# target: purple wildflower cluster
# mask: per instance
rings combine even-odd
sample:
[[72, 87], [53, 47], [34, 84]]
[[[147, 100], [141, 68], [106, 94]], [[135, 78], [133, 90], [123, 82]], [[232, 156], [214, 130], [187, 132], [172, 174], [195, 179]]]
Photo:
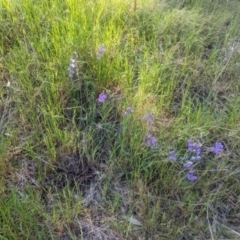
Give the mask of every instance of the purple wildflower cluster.
[[196, 143], [194, 142], [190, 139], [189, 141], [188, 139], [188, 151], [192, 153], [194, 153], [195, 156], [193, 156], [192, 155], [191, 160], [200, 160], [201, 158], [201, 145], [200, 143]]
[[103, 92], [99, 94], [98, 98], [98, 102], [103, 103], [106, 101], [107, 97], [107, 95]]
[[211, 152], [216, 153], [214, 154], [222, 152], [224, 147], [223, 148], [223, 144], [222, 143], [217, 141], [213, 147], [211, 148]]
[[188, 180], [193, 182], [193, 181], [197, 180], [198, 177], [195, 175], [195, 170], [189, 170], [187, 174], [187, 178]]
[[149, 122], [150, 124], [153, 123], [153, 116], [154, 118], [153, 114], [149, 113], [147, 113], [143, 116], [143, 120], [146, 120], [148, 124]]
[[[196, 164], [202, 158], [201, 153], [202, 152], [201, 149], [202, 145], [201, 144], [190, 139], [188, 141], [188, 153], [186, 156], [178, 158], [180, 159], [178, 160], [184, 161], [183, 166], [184, 169], [188, 171], [186, 175], [186, 178], [190, 181], [192, 182], [197, 180], [198, 177], [195, 175], [195, 171], [193, 168]], [[222, 143], [217, 141], [211, 149], [211, 152], [215, 154], [222, 152], [224, 148]], [[169, 158], [170, 160], [175, 162], [177, 160], [176, 151], [177, 150], [171, 150], [169, 153]]]
[[147, 133], [147, 136], [146, 145], [149, 146], [153, 147], [156, 146], [157, 142], [157, 140], [154, 136], [153, 138], [153, 135], [149, 133], [148, 135]]

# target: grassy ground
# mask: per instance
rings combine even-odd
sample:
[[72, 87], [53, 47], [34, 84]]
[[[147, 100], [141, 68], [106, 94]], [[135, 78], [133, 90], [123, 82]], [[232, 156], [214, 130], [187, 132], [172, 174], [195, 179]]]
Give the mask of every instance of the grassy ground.
[[[240, 128], [240, 69], [239, 64], [240, 42], [240, 6], [237, 0], [207, 0], [135, 1], [119, 0], [112, 1], [74, 0], [2, 0], [0, 4], [0, 82], [0, 175], [0, 239], [10, 240], [31, 239], [94, 239], [144, 239], [148, 240], [175, 239], [240, 239], [240, 152], [239, 148]], [[222, 148], [217, 150], [213, 148], [217, 142]], [[193, 145], [189, 146], [188, 140], [193, 140]], [[186, 163], [192, 166], [184, 168]]]

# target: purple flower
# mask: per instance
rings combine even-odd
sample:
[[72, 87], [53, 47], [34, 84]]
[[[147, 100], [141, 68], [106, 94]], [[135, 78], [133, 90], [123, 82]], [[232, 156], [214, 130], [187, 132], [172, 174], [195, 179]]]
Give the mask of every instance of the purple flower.
[[124, 113], [125, 116], [127, 116], [134, 112], [132, 107], [128, 107]]
[[196, 155], [199, 156], [201, 153], [201, 144], [197, 143], [195, 146]]
[[172, 161], [176, 161], [177, 159], [176, 155], [175, 154], [176, 150], [171, 150], [169, 153], [169, 159]]
[[99, 94], [98, 98], [98, 102], [101, 102], [102, 103], [106, 101], [107, 95], [106, 94], [102, 92], [103, 93]]
[[193, 182], [193, 181], [197, 180], [198, 177], [195, 175], [193, 174], [195, 174], [195, 170], [190, 170], [187, 174], [187, 178], [188, 180]]
[[152, 123], [153, 121], [153, 116], [154, 118], [153, 114], [150, 113], [146, 113], [143, 118], [145, 120], [149, 123]]
[[194, 143], [191, 139], [189, 140], [188, 141], [188, 150], [191, 152], [193, 152]]
[[220, 142], [216, 142], [214, 146], [214, 147], [211, 148], [211, 152], [216, 153], [222, 152], [224, 147], [222, 143]]
[[196, 155], [196, 160], [201, 160], [201, 156], [199, 154], [197, 157]]
[[201, 156], [199, 155], [195, 156], [192, 156], [191, 159], [192, 161], [196, 161], [201, 160]]
[[148, 134], [147, 137], [146, 145], [148, 146], [152, 146], [152, 147], [156, 146], [157, 140], [156, 138], [151, 135], [153, 134]]
[[198, 143], [193, 142], [190, 138], [188, 141], [188, 151], [195, 153], [196, 153], [196, 156], [191, 158], [193, 159], [191, 160], [200, 160], [201, 158], [201, 145], [202, 144]]
[[99, 46], [96, 53], [97, 58], [102, 58], [104, 54], [104, 53], [106, 50], [105, 46], [106, 45], [103, 44], [99, 45]]
[[186, 168], [190, 168], [193, 164], [193, 162], [191, 161], [187, 161], [184, 165], [183, 163], [183, 167]]

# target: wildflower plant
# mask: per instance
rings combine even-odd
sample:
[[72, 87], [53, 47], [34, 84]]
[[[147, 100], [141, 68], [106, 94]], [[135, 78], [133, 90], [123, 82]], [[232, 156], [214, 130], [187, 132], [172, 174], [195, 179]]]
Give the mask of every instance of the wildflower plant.
[[155, 147], [157, 143], [157, 139], [151, 134], [149, 134], [151, 133], [147, 134], [147, 138], [146, 143], [147, 146]]
[[107, 99], [107, 95], [103, 92], [99, 94], [98, 99], [97, 99], [99, 103], [104, 103], [106, 100]]
[[189, 170], [187, 174], [187, 179], [192, 182], [197, 180], [198, 178], [195, 174], [195, 170]]
[[154, 118], [153, 114], [149, 113], [147, 113], [143, 116], [143, 120], [146, 120], [147, 123], [152, 124], [153, 122], [153, 118]]
[[191, 156], [193, 157], [190, 159], [195, 160], [200, 160], [201, 158], [201, 144], [199, 143], [193, 142], [193, 140], [189, 139], [188, 142], [188, 151], [192, 153], [194, 153], [195, 156]]
[[[202, 144], [198, 142], [194, 142], [193, 140], [189, 139], [187, 142], [187, 154], [178, 158], [175, 156], [176, 150], [171, 150], [169, 153], [169, 160], [174, 162], [178, 160], [182, 162], [183, 169], [186, 171], [187, 171], [186, 176], [187, 180], [191, 181], [192, 182], [196, 181], [198, 178], [194, 169], [202, 158]], [[211, 146], [211, 152], [217, 154], [223, 151], [223, 144], [220, 142], [216, 142], [212, 148]]]
[[211, 149], [211, 153], [212, 152], [216, 154], [222, 152], [224, 148], [222, 143], [217, 141]]
[[69, 78], [71, 79], [75, 78], [73, 77], [78, 74], [77, 58], [78, 56], [76, 52], [73, 53], [74, 57], [71, 57], [69, 60], [69, 66], [67, 70], [68, 70]]
[[191, 161], [187, 161], [184, 165], [183, 163], [183, 167], [186, 169], [190, 168], [191, 166], [192, 168], [193, 162]]
[[175, 156], [176, 150], [171, 150], [169, 153], [169, 159], [172, 161], [176, 161], [177, 159], [176, 154]]

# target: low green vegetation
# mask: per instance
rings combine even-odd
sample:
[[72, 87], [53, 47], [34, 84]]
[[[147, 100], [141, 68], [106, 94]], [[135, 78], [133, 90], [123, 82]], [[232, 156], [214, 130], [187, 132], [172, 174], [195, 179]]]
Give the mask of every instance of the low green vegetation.
[[240, 239], [240, 149], [240, 83], [239, 79], [240, 71], [239, 57], [240, 51], [240, 6], [237, 0], [197, 0], [143, 1], [117, 0], [113, 1], [97, 0], [1, 0], [0, 5], [0, 177], [0, 239], [8, 240], [33, 239], [86, 240], [114, 239], [181, 240], [204, 239]]

